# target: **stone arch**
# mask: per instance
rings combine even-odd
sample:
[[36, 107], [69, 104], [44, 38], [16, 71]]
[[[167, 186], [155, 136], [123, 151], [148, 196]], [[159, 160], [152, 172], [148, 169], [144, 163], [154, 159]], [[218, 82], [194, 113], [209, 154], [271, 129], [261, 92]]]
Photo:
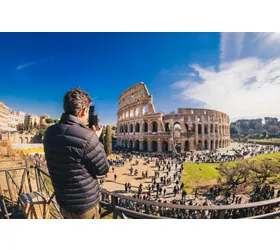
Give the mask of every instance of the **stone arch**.
[[220, 139], [219, 141], [219, 148], [223, 147], [222, 146], [222, 143]]
[[182, 128], [181, 124], [179, 122], [175, 122], [174, 125], [173, 130], [181, 130]]
[[136, 133], [140, 132], [140, 124], [138, 123], [136, 123], [135, 128], [135, 132], [138, 132]]
[[186, 152], [190, 151], [190, 145], [189, 141], [186, 140], [184, 144], [184, 151]]
[[204, 149], [207, 150], [208, 150], [208, 141], [206, 139], [204, 142]]
[[140, 143], [139, 140], [136, 140], [135, 143], [135, 147], [134, 147], [136, 151], [139, 151], [140, 147]]
[[210, 142], [210, 148], [211, 150], [214, 149], [214, 141], [212, 139]]
[[204, 124], [204, 134], [208, 134], [208, 128], [207, 124]]
[[218, 125], [216, 123], [215, 128], [215, 133], [218, 133]]
[[200, 124], [198, 124], [198, 134], [202, 134], [202, 125]]
[[215, 143], [215, 148], [218, 149], [219, 148], [218, 145], [218, 140], [216, 140]]
[[170, 123], [165, 123], [165, 131], [167, 132], [171, 130]]
[[125, 133], [128, 133], [128, 125], [126, 123], [125, 128]]
[[132, 149], [133, 147], [133, 141], [131, 139], [129, 142], [129, 148]]
[[124, 147], [127, 148], [128, 146], [128, 142], [129, 141], [125, 140]]
[[25, 138], [24, 142], [27, 143], [29, 142], [28, 137], [25, 137]]
[[158, 132], [158, 123], [154, 121], [153, 121], [151, 125], [152, 132]]
[[198, 140], [197, 149], [198, 150], [202, 150], [203, 148], [203, 144], [201, 140]]
[[145, 139], [143, 142], [143, 151], [146, 152], [148, 151], [148, 143]]
[[210, 124], [210, 133], [213, 133], [213, 124]]
[[130, 128], [129, 132], [132, 133], [133, 133], [133, 124], [130, 124]]
[[152, 141], [152, 146], [151, 144], [152, 148], [152, 152], [157, 152], [158, 150], [158, 145], [157, 141]]
[[186, 131], [188, 132], [189, 130], [189, 128], [188, 124], [185, 124]]
[[23, 144], [23, 139], [24, 138], [20, 137], [19, 136], [20, 144]]
[[149, 123], [145, 122], [143, 124], [143, 132], [148, 132], [148, 124]]
[[162, 152], [168, 152], [168, 142], [167, 141], [163, 141], [162, 144]]

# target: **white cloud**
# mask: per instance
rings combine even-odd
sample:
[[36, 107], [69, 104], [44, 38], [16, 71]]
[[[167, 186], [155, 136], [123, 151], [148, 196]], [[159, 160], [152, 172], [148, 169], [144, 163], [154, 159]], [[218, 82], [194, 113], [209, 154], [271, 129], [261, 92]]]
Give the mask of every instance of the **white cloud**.
[[35, 64], [37, 64], [37, 61], [32, 61], [34, 62], [27, 63], [19, 66], [15, 69], [19, 70], [23, 68], [29, 67]]
[[238, 60], [230, 64], [221, 64], [222, 71], [215, 71], [203, 68], [198, 65], [193, 65], [191, 66], [199, 75], [202, 81], [202, 83], [186, 81], [175, 82], [172, 86], [180, 88], [181, 96], [185, 98], [185, 100], [194, 99], [198, 101], [203, 101], [209, 107], [216, 110], [224, 111], [232, 117], [251, 116], [262, 116], [266, 115], [279, 116], [280, 112], [279, 108], [280, 104], [280, 58], [268, 61], [266, 61], [256, 58], [248, 58], [246, 59]]
[[222, 33], [220, 37], [220, 61], [219, 69], [215, 70], [213, 66], [206, 68], [196, 64], [190, 65], [190, 67], [198, 76], [194, 82], [194, 78], [189, 78], [173, 83], [172, 87], [178, 90], [178, 95], [186, 101], [190, 100], [194, 100], [205, 103], [205, 107], [226, 112], [231, 118], [246, 117], [256, 117], [271, 116], [280, 117], [280, 49], [280, 33]]

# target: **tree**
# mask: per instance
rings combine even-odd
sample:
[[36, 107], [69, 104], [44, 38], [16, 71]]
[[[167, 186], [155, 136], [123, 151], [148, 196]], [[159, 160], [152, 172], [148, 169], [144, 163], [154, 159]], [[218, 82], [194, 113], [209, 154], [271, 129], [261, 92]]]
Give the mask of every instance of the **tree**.
[[280, 172], [280, 168], [278, 164], [269, 159], [265, 159], [258, 162], [254, 161], [249, 163], [248, 166], [248, 168], [251, 172], [251, 178], [253, 183], [258, 184], [260, 185], [265, 183], [268, 179], [268, 177], [271, 181], [277, 179], [277, 176]]
[[99, 140], [104, 146], [105, 143], [105, 137], [104, 130], [102, 130]]
[[17, 124], [16, 129], [17, 127], [17, 130], [21, 132], [25, 130], [25, 125], [23, 124]]
[[239, 134], [239, 131], [237, 127], [238, 126], [232, 125], [230, 127], [230, 133], [231, 135], [235, 135]]
[[277, 134], [279, 130], [279, 128], [277, 126], [273, 125], [269, 127], [269, 133], [273, 134]]
[[218, 168], [218, 169], [221, 177], [220, 182], [230, 187], [227, 189], [233, 189], [242, 184], [246, 183], [250, 173], [249, 174], [249, 169], [247, 168], [246, 163], [242, 162], [239, 162], [234, 165], [236, 166], [231, 166], [227, 163], [221, 163]]
[[111, 129], [109, 125], [107, 125], [106, 128], [106, 141], [105, 150], [108, 156], [109, 155], [112, 153], [112, 140]]
[[257, 123], [255, 126], [256, 131], [258, 132], [262, 132], [263, 131], [263, 127], [262, 123]]
[[54, 123], [53, 119], [49, 118], [48, 118], [45, 120], [47, 124], [51, 124]]

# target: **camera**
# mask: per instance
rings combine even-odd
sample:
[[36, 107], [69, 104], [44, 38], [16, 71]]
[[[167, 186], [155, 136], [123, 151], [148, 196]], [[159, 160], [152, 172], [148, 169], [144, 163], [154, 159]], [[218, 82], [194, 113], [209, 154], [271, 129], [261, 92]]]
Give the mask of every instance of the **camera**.
[[88, 127], [91, 128], [92, 128], [93, 124], [95, 126], [98, 126], [99, 118], [98, 120], [98, 115], [95, 114], [95, 106], [90, 106], [89, 111]]

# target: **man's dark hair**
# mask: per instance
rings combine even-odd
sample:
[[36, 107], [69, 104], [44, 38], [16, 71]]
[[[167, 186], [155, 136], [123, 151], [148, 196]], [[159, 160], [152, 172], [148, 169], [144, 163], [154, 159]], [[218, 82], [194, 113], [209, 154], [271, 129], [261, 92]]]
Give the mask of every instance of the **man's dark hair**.
[[64, 97], [64, 110], [66, 114], [70, 114], [76, 116], [81, 112], [83, 108], [85, 108], [89, 107], [92, 102], [92, 99], [90, 98], [88, 93], [84, 91], [79, 87], [72, 89], [67, 92]]

